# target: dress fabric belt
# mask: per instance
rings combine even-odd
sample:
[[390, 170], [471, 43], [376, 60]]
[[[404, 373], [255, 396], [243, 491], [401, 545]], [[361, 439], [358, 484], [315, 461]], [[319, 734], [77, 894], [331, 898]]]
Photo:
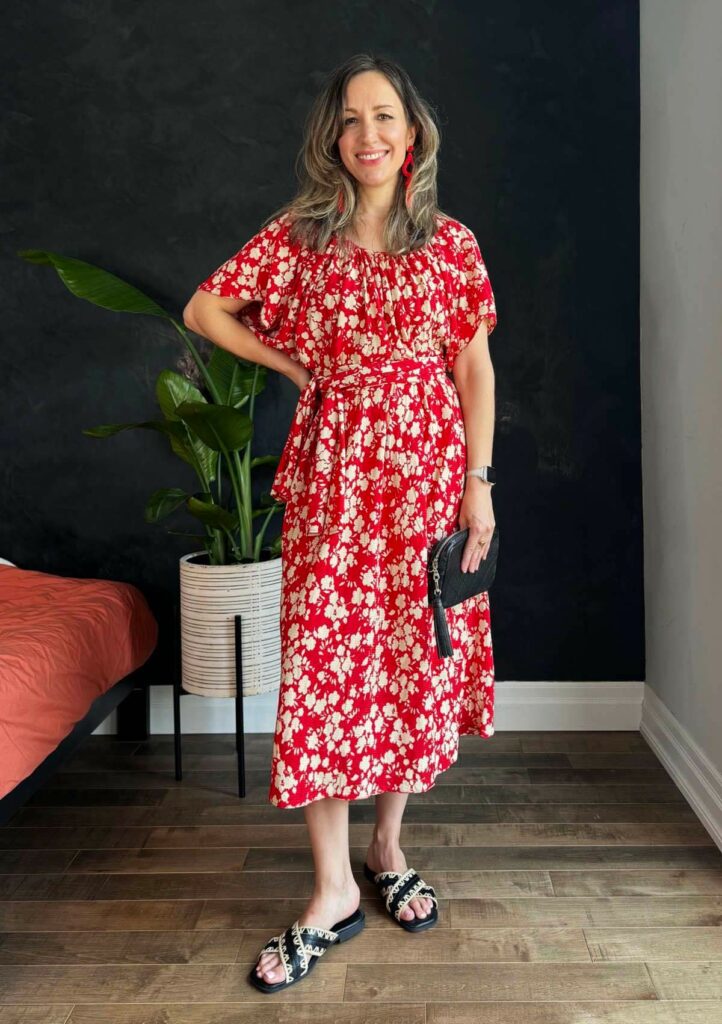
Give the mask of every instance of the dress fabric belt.
[[[347, 470], [346, 403], [349, 391], [429, 381], [443, 377], [449, 382], [444, 360], [438, 358], [424, 359], [410, 357], [374, 364], [339, 368], [327, 376], [314, 374], [301, 392], [287, 440], [281, 455], [271, 490], [272, 496], [285, 503], [290, 502], [298, 473], [308, 486], [299, 499], [308, 508], [304, 530], [305, 534], [324, 534], [340, 530], [346, 505]], [[385, 427], [374, 436], [373, 446], [385, 454], [387, 434], [394, 429], [394, 408], [387, 405]], [[383, 461], [379, 460], [379, 479], [383, 471]]]

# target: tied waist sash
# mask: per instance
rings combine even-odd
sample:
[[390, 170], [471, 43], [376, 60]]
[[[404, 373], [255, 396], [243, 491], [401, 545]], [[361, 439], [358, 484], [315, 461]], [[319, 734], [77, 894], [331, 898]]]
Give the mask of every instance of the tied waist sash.
[[[326, 376], [314, 374], [301, 391], [289, 434], [281, 455], [270, 493], [278, 500], [287, 503], [293, 494], [297, 473], [306, 481], [307, 487], [301, 499], [307, 508], [305, 534], [320, 534], [341, 529], [346, 503], [346, 398], [348, 391], [357, 392], [361, 389], [393, 386], [397, 384], [428, 381], [443, 377], [448, 382], [444, 360], [409, 357], [377, 364], [341, 368]], [[388, 415], [384, 429], [373, 437], [373, 445], [385, 448], [389, 424]]]

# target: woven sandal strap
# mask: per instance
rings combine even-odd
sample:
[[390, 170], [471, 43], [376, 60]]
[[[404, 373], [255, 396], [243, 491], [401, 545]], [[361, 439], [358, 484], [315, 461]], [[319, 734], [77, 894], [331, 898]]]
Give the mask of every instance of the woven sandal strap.
[[410, 868], [403, 872], [383, 872], [376, 878], [379, 880], [386, 879], [386, 885], [383, 885], [381, 890], [384, 897], [387, 910], [391, 913], [395, 914], [398, 900], [405, 890], [409, 883], [413, 884], [414, 870]]
[[282, 935], [279, 945], [281, 953], [281, 958], [286, 974], [286, 981], [288, 982], [307, 973], [309, 960], [303, 939], [299, 932], [298, 922], [294, 922]]
[[270, 939], [260, 952], [277, 952], [285, 973], [286, 983], [307, 973], [311, 956], [321, 956], [338, 938], [338, 933], [315, 926], [306, 925], [301, 926], [295, 921], [285, 932]]
[[429, 898], [438, 906], [438, 901], [432, 887], [427, 885], [414, 870], [410, 870], [403, 875], [399, 879], [386, 894], [386, 902], [387, 908], [399, 921], [401, 912], [412, 899], [424, 896]]
[[332, 930], [322, 928], [319, 926], [304, 925], [299, 928], [300, 933], [305, 936], [306, 945], [320, 945], [326, 948], [338, 939], [338, 933]]
[[288, 948], [288, 937], [290, 930], [289, 928], [287, 931], [278, 935], [271, 937], [262, 948], [259, 954], [259, 959], [262, 954], [267, 953], [274, 953], [278, 956], [285, 975], [287, 985], [291, 979], [290, 974], [291, 966]]
[[[398, 879], [402, 876], [402, 872], [385, 871], [374, 874], [374, 881], [378, 884], [381, 880], [386, 879], [394, 880]], [[412, 869], [407, 869], [407, 872]]]

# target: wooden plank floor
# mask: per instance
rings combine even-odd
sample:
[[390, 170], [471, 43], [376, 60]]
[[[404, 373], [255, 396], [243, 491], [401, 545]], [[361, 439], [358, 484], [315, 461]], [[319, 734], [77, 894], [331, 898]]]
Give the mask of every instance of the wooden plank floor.
[[654, 1024], [722, 1024], [722, 855], [640, 734], [633, 732], [505, 732], [490, 738], [462, 737], [460, 759], [428, 793], [409, 796], [401, 841], [409, 863], [435, 886], [441, 902], [437, 928], [409, 935], [388, 919], [361, 869], [374, 818], [374, 799], [350, 803], [352, 860], [368, 921], [363, 933], [322, 957], [313, 974], [283, 994], [263, 995], [245, 978], [263, 943], [300, 916], [313, 887], [312, 859], [302, 809], [280, 810], [267, 803], [271, 735], [247, 736], [248, 797], [236, 796], [233, 736], [185, 736], [183, 781], [174, 779], [172, 736], [139, 743], [92, 736], [58, 775], [0, 831], [0, 1024], [304, 1024]]

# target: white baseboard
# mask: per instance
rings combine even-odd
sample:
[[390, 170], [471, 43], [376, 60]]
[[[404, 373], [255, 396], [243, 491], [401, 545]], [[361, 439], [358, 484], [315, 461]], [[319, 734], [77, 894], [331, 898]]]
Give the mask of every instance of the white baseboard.
[[[498, 733], [507, 730], [536, 731], [639, 730], [645, 683], [636, 681], [600, 682], [497, 681], [495, 687], [495, 728]], [[184, 733], [232, 733], [235, 728], [234, 698], [208, 698], [186, 693], [181, 698], [181, 726]], [[244, 732], [274, 732], [278, 701], [278, 689], [269, 693], [244, 698]], [[172, 689], [168, 686], [151, 686], [151, 713], [150, 730], [152, 734], [169, 734], [173, 732]], [[94, 733], [109, 734], [115, 732], [115, 711]]]
[[115, 735], [117, 732], [117, 711], [113, 710], [107, 717], [92, 733], [92, 735]]
[[[180, 703], [181, 730], [185, 733], [233, 733], [235, 729], [235, 698], [213, 698], [190, 694], [182, 694]], [[266, 693], [244, 698], [243, 703], [244, 733], [272, 733], [275, 729], [279, 693], [277, 689]], [[168, 687], [151, 687], [150, 730], [152, 734], [165, 734], [173, 732], [172, 688]]]
[[637, 681], [513, 681], [503, 680], [495, 683], [494, 719], [495, 731], [623, 731], [639, 729], [644, 683]]
[[704, 752], [649, 686], [645, 686], [640, 731], [661, 762], [675, 782], [715, 843], [722, 851], [722, 774], [710, 761]]

